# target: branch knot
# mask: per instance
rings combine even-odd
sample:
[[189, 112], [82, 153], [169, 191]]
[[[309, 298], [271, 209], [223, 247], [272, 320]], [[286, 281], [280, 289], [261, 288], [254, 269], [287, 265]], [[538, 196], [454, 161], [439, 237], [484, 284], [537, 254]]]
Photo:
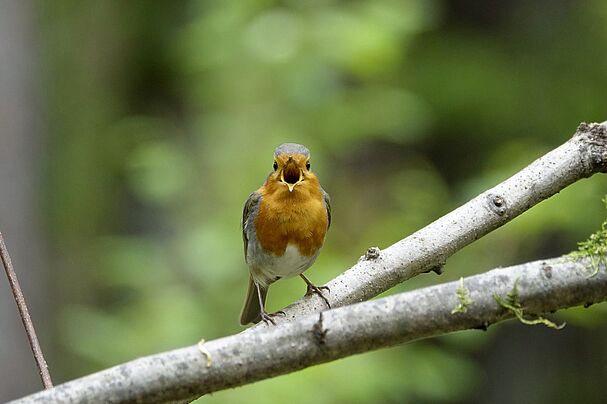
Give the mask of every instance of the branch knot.
[[325, 344], [326, 336], [329, 330], [324, 328], [323, 321], [323, 313], [320, 311], [318, 320], [314, 324], [311, 331], [314, 338], [315, 343], [319, 346], [323, 346]]
[[379, 258], [381, 251], [379, 248], [380, 247], [369, 247], [366, 252], [364, 256], [364, 259], [367, 260], [373, 260]]
[[503, 196], [494, 194], [487, 194], [487, 200], [490, 210], [500, 216], [504, 216], [506, 214], [508, 207], [507, 201]]
[[607, 121], [600, 124], [596, 123], [581, 123], [578, 127], [574, 136], [581, 142], [580, 147], [584, 157], [583, 162], [590, 174], [597, 172], [607, 172]]

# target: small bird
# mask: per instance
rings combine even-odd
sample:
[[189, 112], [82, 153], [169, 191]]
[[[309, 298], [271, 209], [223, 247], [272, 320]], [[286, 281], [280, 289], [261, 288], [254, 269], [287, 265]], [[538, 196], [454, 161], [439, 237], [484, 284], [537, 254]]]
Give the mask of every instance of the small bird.
[[262, 186], [248, 197], [244, 207], [242, 224], [245, 260], [249, 268], [249, 282], [247, 295], [240, 319], [242, 325], [261, 321], [275, 323], [271, 316], [265, 310], [265, 301], [270, 284], [280, 279], [299, 275], [307, 283], [307, 293], [318, 293], [330, 308], [329, 302], [322, 290], [329, 288], [316, 286], [302, 273], [312, 265], [318, 256], [331, 222], [330, 197], [322, 188], [317, 177], [310, 169], [310, 151], [302, 145], [293, 143], [286, 143], [277, 147], [274, 152], [273, 169]]

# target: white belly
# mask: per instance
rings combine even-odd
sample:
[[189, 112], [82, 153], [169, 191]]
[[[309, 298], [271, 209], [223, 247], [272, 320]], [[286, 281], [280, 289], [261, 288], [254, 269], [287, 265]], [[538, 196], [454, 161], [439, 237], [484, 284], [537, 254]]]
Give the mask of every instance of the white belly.
[[[316, 258], [318, 253], [312, 256], [305, 256], [300, 254], [299, 250], [295, 245], [289, 244], [282, 256], [277, 256], [265, 253], [249, 254], [248, 261], [251, 268], [251, 273], [254, 279], [259, 283], [268, 285], [280, 278], [287, 278], [297, 276], [303, 272], [312, 265]], [[251, 249], [251, 243], [248, 248]]]

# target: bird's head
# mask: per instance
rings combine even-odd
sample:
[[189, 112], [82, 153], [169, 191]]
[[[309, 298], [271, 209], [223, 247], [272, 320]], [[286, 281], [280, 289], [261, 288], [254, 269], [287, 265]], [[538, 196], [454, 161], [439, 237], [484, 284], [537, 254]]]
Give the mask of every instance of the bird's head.
[[306, 181], [317, 183], [317, 178], [310, 170], [310, 153], [308, 149], [302, 145], [293, 143], [286, 143], [279, 146], [275, 149], [273, 166], [274, 172], [270, 174], [269, 179], [285, 186], [292, 193], [296, 186], [304, 185]]

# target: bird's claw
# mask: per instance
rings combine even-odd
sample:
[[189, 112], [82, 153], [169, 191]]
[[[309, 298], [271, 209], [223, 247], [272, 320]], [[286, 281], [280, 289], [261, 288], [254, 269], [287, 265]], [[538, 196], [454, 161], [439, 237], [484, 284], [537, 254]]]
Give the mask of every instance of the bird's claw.
[[269, 325], [271, 323], [273, 325], [277, 325], [272, 317], [272, 316], [267, 313], [263, 311], [260, 313], [261, 321], [262, 321], [267, 325]]
[[268, 325], [271, 323], [272, 325], [276, 325], [276, 321], [272, 318], [275, 316], [280, 315], [286, 316], [286, 313], [281, 310], [274, 313], [270, 313], [270, 314], [264, 311], [260, 312], [261, 319], [264, 323]]
[[318, 295], [323, 299], [329, 309], [331, 306], [328, 299], [323, 292], [323, 289], [330, 293], [330, 288], [326, 286], [317, 286], [310, 283], [308, 284], [307, 285], [307, 290], [306, 295], [308, 295], [314, 293]]

